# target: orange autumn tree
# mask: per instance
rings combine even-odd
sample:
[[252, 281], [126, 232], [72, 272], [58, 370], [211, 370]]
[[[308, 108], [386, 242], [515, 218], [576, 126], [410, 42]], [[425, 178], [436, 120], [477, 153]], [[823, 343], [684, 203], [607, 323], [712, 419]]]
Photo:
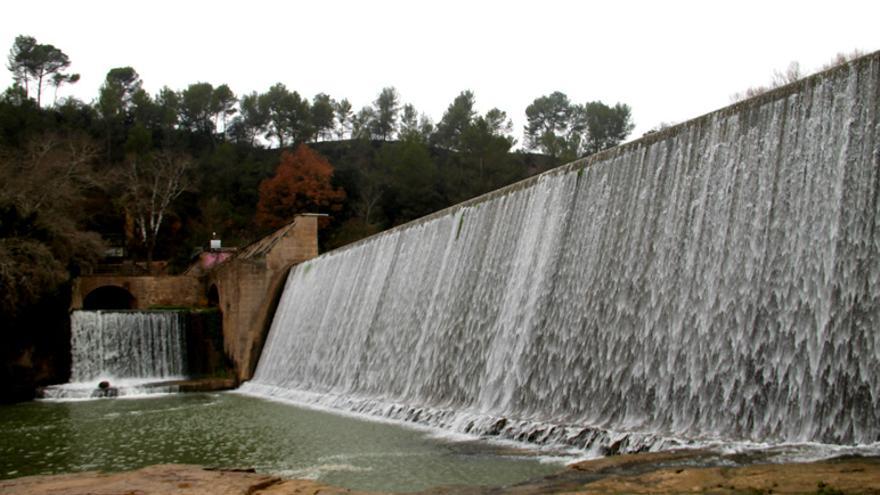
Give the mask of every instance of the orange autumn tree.
[[285, 151], [273, 177], [262, 182], [259, 188], [259, 198], [255, 220], [259, 226], [266, 228], [278, 228], [290, 222], [297, 213], [323, 213], [339, 211], [346, 196], [344, 189], [332, 187], [331, 180], [334, 171], [331, 164], [322, 156], [302, 143], [294, 152]]

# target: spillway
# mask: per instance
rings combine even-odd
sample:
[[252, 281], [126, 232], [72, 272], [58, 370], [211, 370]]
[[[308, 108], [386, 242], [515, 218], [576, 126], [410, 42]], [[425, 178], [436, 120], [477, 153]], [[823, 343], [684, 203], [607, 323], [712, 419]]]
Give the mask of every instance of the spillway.
[[[181, 379], [186, 376], [186, 351], [185, 320], [183, 313], [174, 311], [128, 311], [102, 310], [92, 311], [79, 310], [71, 312], [71, 374], [70, 383], [46, 387], [39, 392], [44, 399], [77, 399], [136, 395], [173, 392], [177, 390], [176, 386], [156, 385], [160, 382]], [[110, 391], [98, 391], [97, 387], [103, 380], [113, 387]]]
[[419, 423], [456, 431], [541, 443], [561, 443], [608, 453], [655, 449], [699, 441], [808, 442], [854, 445], [880, 441], [880, 55], [874, 54], [840, 68], [563, 167], [300, 264], [291, 271], [253, 380], [241, 389], [247, 393]]
[[72, 351], [71, 382], [89, 382], [101, 379], [137, 379], [158, 380], [185, 375], [185, 340], [183, 318], [180, 312], [152, 311], [80, 311], [71, 313]]

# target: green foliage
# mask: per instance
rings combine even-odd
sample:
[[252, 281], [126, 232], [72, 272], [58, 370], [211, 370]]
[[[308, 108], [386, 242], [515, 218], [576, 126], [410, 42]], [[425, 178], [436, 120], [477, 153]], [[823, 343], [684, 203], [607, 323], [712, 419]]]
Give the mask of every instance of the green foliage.
[[391, 87], [385, 87], [380, 93], [374, 103], [375, 111], [375, 119], [373, 123], [373, 134], [383, 141], [389, 140], [392, 136], [396, 129], [397, 115], [399, 108], [399, 96], [395, 88]]
[[423, 114], [421, 116], [412, 104], [406, 104], [402, 109], [398, 131], [398, 136], [400, 140], [416, 139], [428, 143], [433, 132], [434, 127], [429, 118]]
[[311, 114], [312, 126], [314, 129], [316, 139], [325, 139], [331, 136], [334, 127], [335, 103], [328, 94], [320, 93], [314, 97], [311, 109]]
[[374, 122], [375, 122], [377, 118], [375, 110], [371, 107], [363, 107], [352, 119], [352, 126], [351, 137], [354, 139], [361, 139], [366, 140], [377, 139], [380, 138], [374, 134], [375, 128]]
[[351, 103], [346, 99], [342, 99], [342, 100], [334, 104], [334, 111], [336, 120], [338, 123], [338, 131], [337, 135], [338, 139], [344, 139], [347, 133], [350, 137], [353, 116]]
[[570, 137], [573, 131], [572, 126], [572, 104], [564, 93], [557, 91], [551, 94], [537, 98], [526, 108], [527, 124], [525, 128], [526, 144], [530, 149], [538, 149], [555, 158], [569, 158], [577, 151], [572, 149], [572, 145]]
[[214, 117], [214, 121], [215, 128], [222, 124], [223, 133], [226, 134], [229, 118], [237, 112], [235, 106], [238, 100], [230, 87], [226, 84], [221, 84], [212, 92], [211, 106], [210, 110]]
[[439, 191], [439, 171], [426, 145], [416, 140], [409, 140], [383, 146], [378, 152], [377, 159], [379, 167], [385, 171], [387, 179], [386, 192], [381, 203], [386, 217], [392, 225], [401, 223], [430, 213], [443, 207], [445, 203]]
[[475, 101], [474, 93], [469, 90], [460, 93], [449, 106], [437, 126], [436, 132], [433, 137], [433, 142], [438, 146], [452, 150], [459, 150], [461, 147], [461, 136], [472, 122], [476, 114], [474, 109]]
[[131, 67], [112, 68], [107, 74], [104, 83], [99, 91], [98, 110], [105, 119], [123, 119], [132, 106], [134, 94], [142, 88], [142, 82], [138, 73]]
[[259, 93], [253, 92], [245, 95], [241, 98], [239, 108], [239, 115], [233, 120], [229, 134], [237, 143], [245, 143], [253, 147], [258, 136], [266, 132], [269, 121], [268, 110], [261, 102]]
[[589, 155], [615, 146], [623, 141], [632, 131], [635, 126], [631, 119], [631, 111], [628, 105], [618, 103], [611, 107], [599, 101], [595, 101], [585, 104], [582, 108], [583, 118], [586, 124], [586, 139], [583, 149], [585, 154]]
[[302, 99], [296, 91], [290, 92], [282, 83], [277, 83], [270, 88], [268, 92], [259, 97], [258, 104], [266, 114], [267, 122], [267, 136], [278, 140], [279, 148], [284, 148], [284, 146], [309, 141], [314, 131], [311, 122], [310, 110], [308, 101]]
[[565, 94], [558, 91], [551, 94], [537, 98], [526, 108], [527, 123], [525, 127], [526, 145], [531, 149], [537, 149], [563, 162], [598, 152], [620, 144], [634, 128], [629, 105], [618, 103], [611, 107], [599, 101], [590, 102], [583, 105], [572, 104]]
[[[179, 91], [166, 86], [153, 95], [144, 90], [140, 76], [132, 66], [110, 69], [92, 105], [68, 98], [45, 110], [27, 95], [37, 89], [22, 60], [39, 44], [32, 38], [20, 37], [10, 52], [9, 67], [18, 83], [7, 89], [0, 101], [0, 145], [20, 150], [35, 137], [51, 132], [79, 130], [98, 142], [99, 167], [107, 177], [124, 175], [135, 157], [153, 157], [159, 152], [193, 157], [192, 185], [169, 204], [156, 236], [157, 256], [175, 258], [177, 267], [184, 268], [191, 253], [215, 233], [228, 245], [245, 244], [262, 233], [254, 221], [261, 182], [270, 178], [284, 148], [311, 141], [333, 166], [332, 187], [346, 191], [346, 201], [334, 212], [328, 229], [322, 231], [322, 246], [338, 246], [508, 184], [544, 170], [560, 160], [603, 149], [620, 141], [632, 128], [627, 105], [607, 106], [598, 101], [575, 106], [561, 91], [536, 99], [530, 107], [526, 145], [547, 155], [511, 151], [514, 145], [511, 121], [503, 110], [494, 108], [483, 114], [477, 112], [474, 92], [462, 90], [450, 104], [436, 125], [412, 104], [404, 104], [393, 86], [382, 88], [375, 100], [355, 113], [349, 100], [319, 93], [310, 101], [280, 83], [238, 97], [227, 84], [193, 83]], [[140, 257], [146, 249], [135, 237], [137, 220], [120, 208], [123, 186], [92, 190], [88, 225], [125, 240], [128, 249]], [[49, 81], [51, 85], [74, 83], [75, 78], [59, 69]]]
[[25, 99], [29, 97], [31, 85], [36, 86], [36, 98], [37, 106], [41, 106], [43, 86], [47, 83], [57, 88], [65, 83], [73, 84], [79, 80], [79, 74], [64, 74], [62, 71], [69, 67], [70, 63], [69, 57], [62, 51], [50, 44], [43, 44], [37, 43], [36, 39], [30, 36], [18, 35], [15, 40], [8, 56], [8, 68], [12, 73], [14, 82], [24, 88]]
[[214, 123], [212, 119], [214, 107], [214, 87], [209, 83], [198, 83], [189, 85], [181, 94], [180, 111], [182, 124], [193, 132], [199, 132], [207, 136], [213, 135], [215, 128]]

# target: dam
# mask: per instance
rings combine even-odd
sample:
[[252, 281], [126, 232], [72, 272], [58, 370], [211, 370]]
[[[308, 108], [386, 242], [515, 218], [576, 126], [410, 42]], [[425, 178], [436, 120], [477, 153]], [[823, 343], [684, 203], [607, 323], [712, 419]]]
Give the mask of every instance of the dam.
[[426, 425], [452, 431], [535, 443], [568, 445], [601, 454], [655, 450], [704, 442], [813, 443], [862, 445], [880, 441], [880, 67], [877, 52], [840, 67], [527, 180], [302, 263], [291, 269], [253, 379], [239, 388], [243, 393]]

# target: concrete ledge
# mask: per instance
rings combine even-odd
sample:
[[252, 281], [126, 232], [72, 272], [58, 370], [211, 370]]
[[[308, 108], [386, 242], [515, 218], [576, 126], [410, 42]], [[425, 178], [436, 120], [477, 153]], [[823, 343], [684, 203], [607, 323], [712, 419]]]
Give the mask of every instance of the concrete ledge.
[[176, 387], [178, 392], [209, 392], [229, 390], [236, 388], [238, 385], [236, 378], [203, 378], [199, 379], [180, 380], [151, 383], [146, 386], [159, 388], [166, 387]]

